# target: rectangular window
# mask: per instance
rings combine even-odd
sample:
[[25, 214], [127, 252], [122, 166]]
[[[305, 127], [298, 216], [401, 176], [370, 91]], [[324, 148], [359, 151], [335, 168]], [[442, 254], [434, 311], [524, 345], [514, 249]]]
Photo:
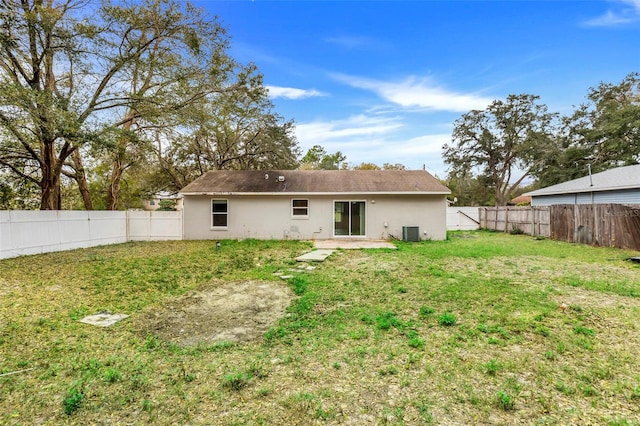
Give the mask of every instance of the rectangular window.
[[292, 216], [295, 218], [309, 218], [309, 200], [305, 199], [292, 199]]
[[227, 200], [214, 199], [212, 202], [212, 227], [217, 228], [226, 228], [228, 224], [228, 204]]

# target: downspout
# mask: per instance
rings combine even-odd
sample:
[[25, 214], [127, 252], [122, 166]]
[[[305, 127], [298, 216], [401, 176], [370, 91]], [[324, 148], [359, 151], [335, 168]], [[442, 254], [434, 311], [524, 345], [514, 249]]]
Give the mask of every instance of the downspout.
[[[591, 165], [589, 164], [587, 164], [588, 171], [590, 184], [590, 187], [593, 187], [593, 182], [592, 178]], [[592, 190], [590, 194], [591, 198], [591, 204], [594, 204], [594, 193]]]

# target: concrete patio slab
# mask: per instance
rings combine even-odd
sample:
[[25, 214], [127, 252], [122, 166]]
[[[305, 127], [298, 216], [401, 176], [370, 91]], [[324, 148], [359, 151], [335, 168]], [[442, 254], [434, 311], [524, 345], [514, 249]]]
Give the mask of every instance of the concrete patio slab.
[[302, 262], [309, 262], [307, 261], [316, 262], [322, 262], [334, 252], [334, 250], [328, 250], [325, 249], [321, 250], [315, 250], [311, 252], [305, 254], [296, 258], [297, 261]]
[[370, 240], [334, 240], [320, 240], [314, 241], [314, 246], [319, 249], [364, 249], [362, 248], [375, 249], [383, 248], [390, 249], [396, 249], [395, 245], [387, 241], [381, 240], [376, 241]]

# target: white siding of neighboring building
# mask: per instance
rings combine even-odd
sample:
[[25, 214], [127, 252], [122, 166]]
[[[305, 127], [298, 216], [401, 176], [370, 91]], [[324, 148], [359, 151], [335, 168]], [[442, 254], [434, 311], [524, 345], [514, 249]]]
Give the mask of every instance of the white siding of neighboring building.
[[592, 192], [588, 192], [586, 193], [579, 193], [575, 194], [575, 204], [592, 204], [594, 201]]
[[640, 204], [640, 189], [635, 189], [631, 190], [622, 190], [614, 191], [598, 192], [594, 193], [594, 203], [606, 204], [610, 203], [621, 204]]
[[[289, 195], [255, 196], [184, 196], [184, 239], [304, 239], [359, 238], [334, 236], [333, 229], [334, 201], [366, 201], [366, 236], [358, 237], [374, 240], [393, 237], [402, 238], [402, 226], [419, 226], [421, 239], [440, 240], [446, 238], [446, 195], [373, 195], [369, 194], [357, 195], [350, 194], [345, 196], [293, 196]], [[213, 199], [228, 199], [228, 225], [226, 229], [214, 229], [211, 225], [211, 201]], [[291, 206], [291, 199], [309, 199], [309, 217], [304, 219], [292, 217]]]
[[532, 196], [532, 200], [531, 205], [535, 207], [542, 206], [546, 206], [558, 204], [576, 204], [576, 199], [575, 194], [562, 194], [558, 195], [538, 196]]
[[605, 191], [561, 194], [541, 196], [532, 196], [532, 206], [544, 206], [560, 204], [640, 204], [640, 189], [634, 189], [632, 190], [625, 190]]

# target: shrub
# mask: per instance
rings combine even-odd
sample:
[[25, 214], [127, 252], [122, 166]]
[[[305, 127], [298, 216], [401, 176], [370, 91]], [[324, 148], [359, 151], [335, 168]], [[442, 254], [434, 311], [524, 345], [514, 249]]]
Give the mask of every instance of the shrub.
[[509, 232], [510, 234], [515, 235], [519, 235], [524, 234], [524, 231], [514, 224]]
[[159, 205], [158, 211], [176, 211], [176, 205], [175, 201], [171, 200], [160, 200]]

